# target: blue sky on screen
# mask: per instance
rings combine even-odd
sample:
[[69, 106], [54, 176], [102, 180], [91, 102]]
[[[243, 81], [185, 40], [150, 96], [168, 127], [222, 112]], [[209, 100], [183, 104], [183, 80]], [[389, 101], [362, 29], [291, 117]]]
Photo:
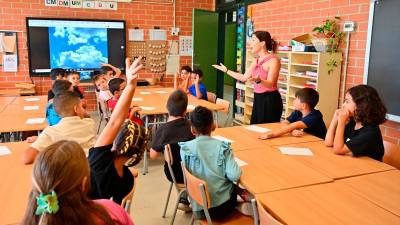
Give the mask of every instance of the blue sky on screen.
[[101, 63], [108, 63], [107, 34], [107, 28], [87, 28], [65, 27], [49, 27], [50, 57], [50, 62], [51, 68], [57, 68], [59, 67], [67, 69], [90, 68], [99, 68]]

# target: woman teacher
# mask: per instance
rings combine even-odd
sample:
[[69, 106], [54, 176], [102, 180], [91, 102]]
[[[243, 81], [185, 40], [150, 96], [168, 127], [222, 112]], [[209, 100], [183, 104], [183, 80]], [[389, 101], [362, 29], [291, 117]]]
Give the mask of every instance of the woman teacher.
[[256, 31], [252, 36], [250, 46], [253, 54], [257, 56], [256, 60], [252, 62], [250, 68], [243, 74], [238, 73], [230, 70], [221, 63], [220, 65], [213, 65], [213, 67], [242, 82], [249, 80], [253, 82], [254, 92], [254, 100], [250, 124], [270, 123], [273, 122], [279, 122], [282, 114], [283, 106], [281, 96], [277, 89], [277, 82], [281, 65], [279, 59], [273, 54], [275, 46], [274, 41], [269, 33], [265, 31]]

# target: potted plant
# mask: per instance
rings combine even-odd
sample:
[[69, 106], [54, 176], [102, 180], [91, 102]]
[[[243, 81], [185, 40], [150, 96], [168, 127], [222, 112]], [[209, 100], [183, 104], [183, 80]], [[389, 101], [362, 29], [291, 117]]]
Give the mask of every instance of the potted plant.
[[[339, 22], [341, 17], [334, 17], [334, 19], [326, 19], [322, 25], [314, 28], [312, 32], [315, 32], [312, 42], [316, 49], [320, 52], [327, 52], [334, 53], [340, 51], [340, 45], [343, 41], [344, 34], [340, 30]], [[339, 64], [332, 58], [327, 62], [328, 70], [329, 75]]]

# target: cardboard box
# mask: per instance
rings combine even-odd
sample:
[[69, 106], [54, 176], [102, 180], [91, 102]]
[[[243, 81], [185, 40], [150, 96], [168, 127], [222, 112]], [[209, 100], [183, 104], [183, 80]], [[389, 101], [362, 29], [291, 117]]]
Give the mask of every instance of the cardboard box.
[[313, 36], [309, 34], [303, 34], [305, 35], [298, 36], [294, 38], [290, 41], [290, 45], [292, 46], [292, 51], [297, 52], [315, 52], [315, 49], [312, 43]]

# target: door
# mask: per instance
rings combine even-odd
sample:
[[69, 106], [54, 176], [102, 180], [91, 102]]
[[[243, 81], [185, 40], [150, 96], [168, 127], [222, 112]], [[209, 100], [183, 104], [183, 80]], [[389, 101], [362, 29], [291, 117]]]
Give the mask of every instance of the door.
[[217, 64], [218, 44], [218, 25], [219, 17], [218, 13], [214, 12], [196, 9], [193, 9], [193, 65], [194, 69], [196, 66], [202, 70], [204, 75], [203, 82], [206, 87], [208, 91], [216, 93], [217, 87], [217, 70], [210, 65]]

